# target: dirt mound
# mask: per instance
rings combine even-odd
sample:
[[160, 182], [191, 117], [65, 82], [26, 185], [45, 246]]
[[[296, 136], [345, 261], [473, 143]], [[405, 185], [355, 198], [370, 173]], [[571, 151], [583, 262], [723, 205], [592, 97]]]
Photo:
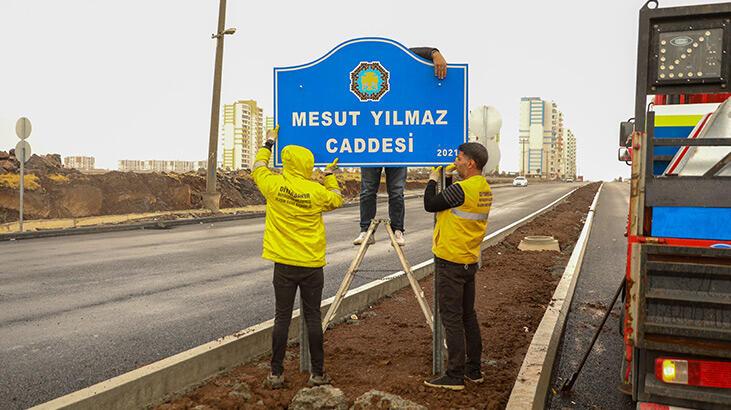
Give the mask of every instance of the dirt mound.
[[[376, 389], [399, 396], [430, 408], [457, 408], [500, 409], [505, 407], [525, 354], [560, 278], [556, 273], [563, 271], [583, 226], [584, 220], [599, 184], [595, 183], [581, 188], [553, 210], [520, 228], [499, 244], [484, 250], [483, 255], [484, 265], [476, 275], [476, 308], [483, 341], [483, 367], [487, 382], [479, 385], [469, 383], [464, 391], [458, 392], [432, 390], [424, 386], [423, 381], [431, 378], [431, 334], [410, 288], [405, 288], [358, 315], [359, 319], [335, 326], [325, 334], [325, 368], [334, 381], [334, 386], [342, 390], [351, 401], [371, 389]], [[261, 385], [269, 370], [268, 357], [258, 362], [240, 366], [229, 372], [215, 378], [184, 395], [159, 406], [161, 410], [189, 409], [200, 405], [224, 409], [247, 408], [286, 408], [297, 391], [306, 385], [307, 375], [298, 371], [298, 347], [293, 347], [287, 352], [285, 366], [286, 388], [273, 391]], [[521, 252], [516, 247], [524, 237], [530, 235], [551, 235], [559, 240], [561, 251]], [[250, 396], [245, 399], [230, 396], [231, 388], [240, 382], [250, 386]], [[426, 277], [420, 284], [431, 304], [433, 277]]]
[[[171, 211], [203, 208], [202, 195], [205, 191], [205, 172], [192, 172], [184, 174], [168, 173], [140, 173], [112, 171], [101, 174], [84, 174], [74, 169], [63, 168], [59, 154], [33, 155], [26, 164], [24, 211], [26, 219], [68, 218], [163, 211]], [[221, 194], [220, 207], [225, 208], [235, 208], [265, 203], [248, 170], [225, 172], [218, 170], [217, 175], [218, 189]], [[8, 152], [0, 151], [0, 223], [18, 221], [19, 211], [19, 164], [12, 149]], [[360, 191], [360, 174], [342, 173], [338, 178], [344, 196], [348, 202], [356, 199]], [[425, 181], [407, 181], [407, 189], [420, 188], [425, 185]], [[321, 171], [315, 171], [314, 178], [321, 182], [323, 177]], [[385, 182], [380, 186], [385, 191]]]
[[[49, 154], [40, 156], [33, 154], [29, 160], [25, 163], [25, 169], [27, 173], [44, 174], [50, 172], [73, 173], [78, 171], [63, 168], [60, 154]], [[9, 152], [0, 151], [0, 174], [7, 173], [19, 173], [20, 165], [15, 153], [15, 149], [10, 149]]]

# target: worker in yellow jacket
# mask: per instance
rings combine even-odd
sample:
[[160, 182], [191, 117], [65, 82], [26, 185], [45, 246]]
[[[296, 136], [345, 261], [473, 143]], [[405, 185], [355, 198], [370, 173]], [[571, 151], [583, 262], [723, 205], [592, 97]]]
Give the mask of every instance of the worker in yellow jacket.
[[343, 199], [334, 172], [337, 167], [337, 159], [325, 168], [324, 185], [312, 180], [314, 157], [311, 151], [301, 146], [290, 145], [283, 148], [282, 153], [283, 170], [281, 174], [274, 173], [267, 167], [278, 132], [279, 126], [268, 132], [266, 144], [257, 152], [252, 174], [253, 179], [266, 200], [266, 215], [262, 257], [274, 262], [273, 284], [275, 293], [275, 321], [272, 336], [271, 372], [266, 381], [273, 388], [284, 387], [283, 365], [295, 296], [299, 286], [302, 303], [301, 307], [307, 327], [311, 360], [311, 374], [308, 384], [313, 386], [331, 383], [324, 371], [324, 357], [320, 307], [324, 282], [323, 268], [325, 264], [326, 236], [322, 213], [342, 207]]
[[456, 169], [461, 180], [449, 186], [440, 193], [436, 193], [436, 181], [439, 176], [438, 167], [431, 173], [424, 197], [425, 211], [438, 213], [433, 236], [433, 250], [439, 296], [438, 300], [440, 315], [445, 328], [448, 356], [448, 366], [445, 374], [424, 383], [430, 387], [464, 390], [464, 379], [478, 384], [485, 381], [480, 367], [482, 346], [480, 330], [474, 306], [475, 294], [475, 275], [481, 255], [480, 245], [486, 233], [488, 215], [492, 202], [491, 188], [481, 173], [488, 159], [487, 149], [479, 143], [471, 142], [458, 146], [459, 153], [452, 167]]

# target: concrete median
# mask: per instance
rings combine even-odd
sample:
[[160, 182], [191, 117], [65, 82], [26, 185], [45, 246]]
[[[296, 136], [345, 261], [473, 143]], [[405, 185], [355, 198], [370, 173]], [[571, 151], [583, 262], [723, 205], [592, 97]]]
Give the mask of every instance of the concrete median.
[[587, 245], [597, 203], [602, 188], [601, 185], [594, 198], [582, 230], [562, 276], [554, 292], [551, 302], [547, 308], [539, 326], [536, 330], [521, 367], [506, 408], [510, 410], [543, 409], [550, 386], [551, 375], [571, 303]]

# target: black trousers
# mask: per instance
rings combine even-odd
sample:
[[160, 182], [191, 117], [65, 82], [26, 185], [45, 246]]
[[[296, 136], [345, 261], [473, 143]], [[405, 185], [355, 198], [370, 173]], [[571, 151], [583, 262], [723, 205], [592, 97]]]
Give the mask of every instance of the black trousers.
[[273, 282], [275, 294], [275, 321], [272, 336], [272, 349], [271, 370], [273, 375], [281, 375], [284, 370], [283, 363], [287, 345], [289, 328], [292, 316], [293, 306], [297, 289], [299, 286], [302, 302], [301, 311], [304, 317], [307, 328], [311, 361], [311, 373], [315, 375], [322, 375], [324, 363], [323, 334], [321, 324], [321, 314], [320, 310], [324, 280], [322, 267], [317, 268], [301, 267], [275, 263], [274, 269]]
[[435, 256], [435, 268], [438, 275], [438, 283], [440, 317], [445, 328], [448, 356], [447, 376], [461, 380], [467, 372], [480, 372], [482, 346], [480, 330], [474, 306], [475, 296], [475, 274], [477, 270], [477, 264], [466, 265], [453, 263], [439, 258]]

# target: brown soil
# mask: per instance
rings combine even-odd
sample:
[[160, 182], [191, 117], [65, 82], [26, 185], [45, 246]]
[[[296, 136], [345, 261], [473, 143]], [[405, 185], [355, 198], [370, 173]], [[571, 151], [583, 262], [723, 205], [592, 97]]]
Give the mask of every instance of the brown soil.
[[[431, 377], [431, 334], [409, 288], [403, 289], [358, 315], [359, 319], [335, 326], [325, 334], [326, 370], [334, 380], [334, 386], [340, 388], [352, 402], [359, 396], [372, 389], [389, 392], [432, 408], [475, 408], [498, 409], [505, 407], [525, 354], [582, 228], [586, 214], [599, 184], [592, 184], [580, 189], [555, 209], [516, 231], [502, 242], [483, 251], [484, 266], [477, 274], [476, 308], [483, 338], [483, 370], [486, 374], [486, 382], [480, 385], [468, 384], [466, 389], [460, 392], [442, 391], [426, 388], [422, 382]], [[305, 386], [308, 375], [298, 372], [298, 350], [293, 346], [287, 353], [285, 377], [289, 381], [286, 389], [272, 391], [262, 386], [262, 381], [268, 373], [268, 357], [254, 363], [240, 366], [207, 382], [184, 395], [160, 405], [158, 409], [189, 409], [197, 406], [227, 409], [248, 408], [286, 408], [296, 392]], [[520, 240], [527, 235], [552, 235], [559, 241], [561, 252], [523, 252], [516, 250]], [[247, 401], [229, 392], [240, 382], [250, 386], [251, 396]], [[431, 302], [432, 277], [421, 280], [421, 285]]]

